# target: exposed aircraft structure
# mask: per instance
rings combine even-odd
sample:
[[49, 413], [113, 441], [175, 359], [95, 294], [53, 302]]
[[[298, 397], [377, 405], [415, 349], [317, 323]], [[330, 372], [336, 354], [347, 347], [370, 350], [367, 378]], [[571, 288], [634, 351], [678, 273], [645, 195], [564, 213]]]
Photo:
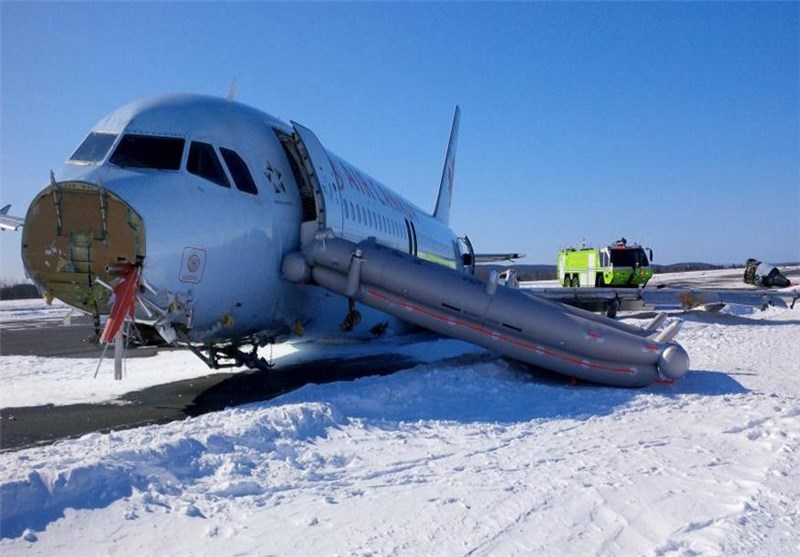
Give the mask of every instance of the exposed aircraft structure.
[[8, 214], [11, 206], [9, 203], [0, 210], [0, 230], [4, 231], [6, 230], [15, 231], [24, 224], [24, 218], [13, 216]]
[[768, 288], [782, 288], [790, 286], [790, 282], [780, 271], [776, 266], [768, 263], [764, 263], [755, 259], [751, 258], [746, 261], [746, 266], [744, 274], [744, 281], [745, 283]]
[[[477, 258], [473, 251], [468, 238], [459, 238], [449, 227], [459, 110], [455, 114], [435, 209], [431, 215], [326, 149], [312, 131], [296, 123], [286, 124], [266, 114], [230, 100], [180, 94], [132, 103], [103, 118], [30, 205], [22, 238], [22, 256], [28, 274], [45, 292], [95, 316], [108, 313], [113, 290], [115, 302], [102, 339], [121, 341], [120, 329], [132, 313], [134, 321], [155, 327], [167, 342], [185, 344], [214, 368], [230, 365], [265, 366], [255, 347], [297, 335], [313, 336], [340, 332], [360, 335], [384, 327], [387, 314], [490, 348], [508, 356], [573, 376], [612, 385], [644, 386], [660, 378], [676, 378], [688, 371], [688, 355], [673, 341], [679, 321], [658, 332], [630, 327], [472, 277]], [[356, 309], [356, 301], [376, 310]]]

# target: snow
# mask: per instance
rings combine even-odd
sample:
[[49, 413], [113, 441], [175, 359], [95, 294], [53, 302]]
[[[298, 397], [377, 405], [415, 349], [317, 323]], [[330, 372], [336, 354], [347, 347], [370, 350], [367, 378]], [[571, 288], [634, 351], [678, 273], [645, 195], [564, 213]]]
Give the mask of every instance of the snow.
[[[176, 381], [209, 375], [209, 369], [194, 354], [184, 350], [167, 350], [152, 358], [130, 358], [125, 361], [125, 379], [121, 381], [114, 380], [113, 369], [113, 346], [100, 364], [99, 359], [83, 358], [62, 359], [33, 356], [4, 356], [0, 358], [0, 375], [3, 381], [3, 391], [0, 395], [0, 407], [8, 408], [52, 404], [58, 405], [82, 403], [96, 403], [113, 401], [128, 392], [140, 390], [152, 385], [170, 381]], [[297, 350], [291, 345], [285, 345], [275, 349], [275, 361]], [[94, 379], [94, 372], [98, 370], [98, 377]]]
[[[148, 554], [191, 555], [797, 555], [800, 551], [800, 483], [798, 443], [800, 436], [800, 314], [797, 310], [771, 309], [764, 311], [688, 312], [678, 339], [692, 357], [691, 372], [676, 384], [629, 390], [570, 383], [557, 376], [531, 370], [460, 342], [444, 339], [388, 339], [376, 344], [323, 347], [339, 353], [392, 351], [415, 355], [424, 364], [392, 375], [304, 387], [272, 400], [170, 423], [61, 441], [54, 445], [0, 453], [0, 552], [3, 556]], [[39, 404], [26, 390], [35, 390], [52, 403], [108, 399], [114, 391], [94, 399], [80, 391], [104, 390], [91, 379], [96, 363], [57, 358], [21, 360], [6, 355], [0, 359], [4, 406], [7, 390], [25, 404]], [[147, 381], [165, 381], [165, 369], [179, 373], [207, 373], [173, 350], [130, 361], [122, 388], [137, 389]], [[286, 359], [300, 357], [301, 347]]]
[[75, 310], [58, 300], [54, 300], [51, 304], [46, 304], [42, 299], [25, 299], [23, 300], [12, 300], [0, 301], [0, 323], [5, 328], [24, 320], [36, 319], [43, 323], [63, 320]]

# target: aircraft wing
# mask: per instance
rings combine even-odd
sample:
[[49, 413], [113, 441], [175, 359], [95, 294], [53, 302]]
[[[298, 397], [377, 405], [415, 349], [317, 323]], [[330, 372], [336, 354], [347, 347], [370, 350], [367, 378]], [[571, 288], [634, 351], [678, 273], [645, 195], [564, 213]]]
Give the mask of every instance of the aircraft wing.
[[24, 224], [24, 218], [9, 215], [4, 213], [0, 213], [0, 230], [6, 230], [15, 231]]
[[672, 287], [650, 288], [568, 288], [556, 287], [552, 288], [522, 287], [527, 294], [594, 310], [607, 311], [612, 307], [614, 312], [618, 309], [638, 309], [643, 307], [689, 309], [701, 306], [742, 305], [760, 307], [771, 305], [778, 307], [793, 307], [800, 296], [800, 286], [782, 289], [746, 288], [741, 289]]
[[761, 288], [751, 289], [715, 289], [664, 287], [665, 288], [643, 289], [642, 299], [648, 305], [668, 305], [680, 301], [681, 307], [690, 308], [705, 305], [723, 304], [728, 305], [744, 305], [762, 307], [769, 305], [780, 307], [794, 307], [795, 302], [800, 296], [800, 287], [795, 287], [781, 290]]
[[525, 257], [525, 255], [514, 252], [515, 253], [502, 253], [474, 254], [474, 261], [479, 264], [503, 261], [511, 261]]

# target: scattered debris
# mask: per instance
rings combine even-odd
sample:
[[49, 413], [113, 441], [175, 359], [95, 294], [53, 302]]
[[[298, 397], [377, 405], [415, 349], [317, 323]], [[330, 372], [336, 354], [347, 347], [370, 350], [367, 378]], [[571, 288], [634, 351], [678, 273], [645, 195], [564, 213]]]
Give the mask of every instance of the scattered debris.
[[781, 288], [790, 286], [791, 284], [788, 278], [783, 275], [777, 267], [771, 264], [762, 262], [750, 257], [746, 262], [746, 266], [744, 274], [744, 282], [752, 285], [769, 288], [774, 287]]

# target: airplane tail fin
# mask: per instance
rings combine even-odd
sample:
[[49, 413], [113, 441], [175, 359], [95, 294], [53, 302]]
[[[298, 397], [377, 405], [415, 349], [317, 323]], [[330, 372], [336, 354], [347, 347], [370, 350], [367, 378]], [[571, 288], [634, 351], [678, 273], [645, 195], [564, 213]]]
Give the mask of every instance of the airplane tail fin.
[[1, 209], [0, 210], [0, 214], [4, 215], [7, 214], [11, 206], [9, 203], [8, 205], [6, 205]]
[[438, 220], [445, 224], [449, 224], [449, 217], [451, 204], [453, 183], [455, 167], [455, 162], [458, 134], [460, 115], [460, 108], [456, 106], [453, 119], [447, 151], [445, 159], [443, 172], [433, 216]]

